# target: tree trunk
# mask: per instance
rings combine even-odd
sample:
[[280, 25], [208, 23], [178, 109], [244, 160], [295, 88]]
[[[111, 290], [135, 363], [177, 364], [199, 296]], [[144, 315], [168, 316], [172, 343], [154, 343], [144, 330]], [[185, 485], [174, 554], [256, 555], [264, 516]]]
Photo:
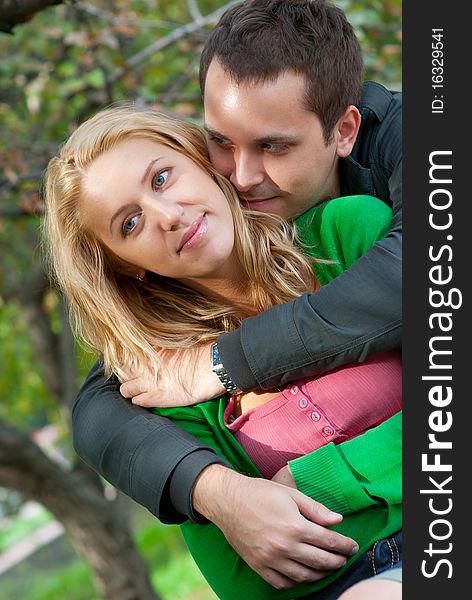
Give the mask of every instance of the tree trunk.
[[77, 551], [91, 566], [94, 572], [97, 588], [107, 600], [159, 600], [159, 596], [152, 590], [147, 567], [136, 549], [129, 530], [113, 504], [106, 500], [101, 492], [79, 472], [66, 472], [44, 454], [28, 437], [0, 421], [0, 485], [15, 489], [25, 497], [43, 504], [64, 526], [72, 544]]

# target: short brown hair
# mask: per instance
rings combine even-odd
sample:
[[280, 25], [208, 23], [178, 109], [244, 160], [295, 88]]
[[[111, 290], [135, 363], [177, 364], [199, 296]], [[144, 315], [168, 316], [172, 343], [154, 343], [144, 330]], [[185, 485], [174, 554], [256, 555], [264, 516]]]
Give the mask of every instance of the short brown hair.
[[333, 128], [348, 106], [359, 103], [364, 76], [364, 68], [360, 46], [352, 27], [341, 9], [324, 0], [247, 0], [229, 8], [209, 35], [202, 52], [200, 66], [200, 86], [203, 95], [208, 68], [215, 57], [222, 67], [236, 82], [247, 81], [258, 83], [275, 79], [282, 73], [290, 70], [306, 77], [305, 106], [320, 118], [326, 143], [330, 140]]

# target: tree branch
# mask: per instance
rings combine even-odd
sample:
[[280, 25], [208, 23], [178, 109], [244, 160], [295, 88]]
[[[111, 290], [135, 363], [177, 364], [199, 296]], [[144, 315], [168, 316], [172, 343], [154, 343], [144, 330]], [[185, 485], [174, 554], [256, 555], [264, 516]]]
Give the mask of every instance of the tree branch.
[[36, 13], [54, 5], [62, 4], [62, 0], [0, 0], [0, 32], [11, 33], [14, 26], [26, 22], [32, 18]]
[[77, 11], [81, 11], [94, 17], [102, 18], [104, 20], [113, 25], [129, 25], [141, 28], [145, 27], [154, 28], [158, 28], [175, 29], [179, 27], [179, 24], [167, 21], [143, 19], [117, 16], [103, 9], [96, 7], [88, 2], [78, 2], [73, 4], [72, 8]]
[[17, 490], [26, 498], [42, 503], [64, 526], [75, 548], [89, 563], [93, 569], [98, 590], [105, 599], [120, 599], [161, 600], [152, 588], [145, 563], [137, 552], [127, 524], [115, 505], [106, 500], [101, 489], [96, 484], [90, 485], [80, 472], [65, 470], [52, 460], [27, 436], [0, 420], [0, 485]]
[[187, 0], [189, 11], [193, 19], [198, 19], [202, 18], [202, 14], [201, 14], [197, 4], [196, 0]]
[[180, 27], [164, 37], [157, 40], [130, 58], [122, 68], [118, 69], [110, 79], [112, 83], [118, 80], [130, 70], [136, 67], [155, 53], [169, 46], [179, 40], [193, 33], [217, 20], [231, 5], [235, 4], [235, 0], [232, 0], [204, 17], [199, 18], [185, 25]]

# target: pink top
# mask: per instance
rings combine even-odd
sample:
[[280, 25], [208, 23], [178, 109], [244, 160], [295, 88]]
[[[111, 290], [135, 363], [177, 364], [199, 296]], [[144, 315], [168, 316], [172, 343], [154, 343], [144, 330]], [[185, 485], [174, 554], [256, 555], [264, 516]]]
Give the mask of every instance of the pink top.
[[368, 357], [364, 362], [342, 367], [312, 379], [299, 380], [286, 387], [279, 396], [255, 408], [249, 410], [237, 418], [232, 417], [234, 398], [230, 399], [224, 415], [226, 425], [264, 476], [269, 479], [290, 460], [309, 453], [330, 442], [339, 443], [356, 436], [377, 425], [400, 411], [402, 407], [402, 371], [401, 356], [398, 351], [393, 350]]

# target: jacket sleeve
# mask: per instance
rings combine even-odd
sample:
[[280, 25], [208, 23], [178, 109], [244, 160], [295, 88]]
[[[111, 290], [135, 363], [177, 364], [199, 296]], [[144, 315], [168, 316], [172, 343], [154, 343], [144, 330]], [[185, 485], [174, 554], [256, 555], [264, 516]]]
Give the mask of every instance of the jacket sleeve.
[[[246, 319], [239, 329], [219, 336], [218, 343], [223, 364], [235, 383], [243, 390], [276, 388], [296, 379], [314, 376], [348, 363], [361, 361], [369, 354], [401, 346], [402, 306], [402, 209], [397, 205], [390, 230], [385, 238], [378, 242], [346, 271], [315, 293], [308, 293], [286, 304], [276, 306], [257, 316]], [[392, 181], [392, 191], [398, 197], [401, 165]]]
[[93, 367], [79, 393], [72, 411], [72, 426], [74, 449], [85, 462], [117, 488], [145, 507], [164, 523], [180, 523], [188, 518], [195, 522], [205, 522], [193, 510], [191, 499], [193, 486], [200, 472], [207, 466], [214, 463], [224, 463], [209, 446], [204, 445], [167, 419], [133, 405], [119, 394], [119, 382], [113, 377], [106, 380], [100, 360]]

